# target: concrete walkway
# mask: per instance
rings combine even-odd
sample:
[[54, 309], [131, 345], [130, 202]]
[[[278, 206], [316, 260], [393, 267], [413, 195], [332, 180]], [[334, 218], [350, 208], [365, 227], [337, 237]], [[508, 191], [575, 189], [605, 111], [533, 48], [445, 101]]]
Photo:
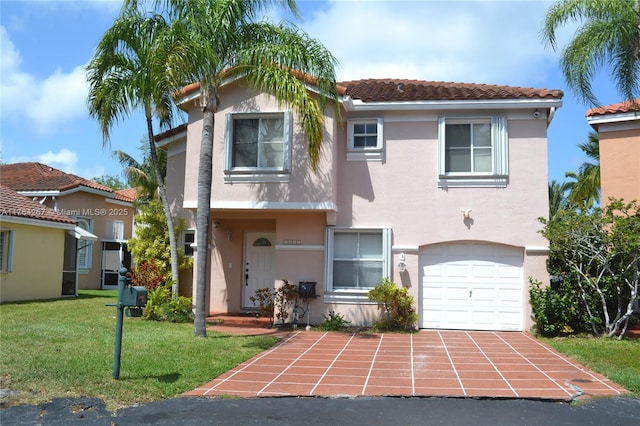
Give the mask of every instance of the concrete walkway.
[[[422, 396], [522, 398], [567, 401], [587, 397], [625, 395], [627, 391], [603, 376], [591, 371], [534, 338], [528, 333], [512, 332], [446, 331], [423, 330], [414, 334], [332, 333], [301, 330], [282, 334], [282, 340], [273, 347], [207, 383], [185, 394], [189, 396], [223, 396], [256, 397], [293, 396]], [[242, 334], [257, 334], [259, 329], [236, 328]], [[219, 326], [212, 329], [232, 333], [234, 328]]]

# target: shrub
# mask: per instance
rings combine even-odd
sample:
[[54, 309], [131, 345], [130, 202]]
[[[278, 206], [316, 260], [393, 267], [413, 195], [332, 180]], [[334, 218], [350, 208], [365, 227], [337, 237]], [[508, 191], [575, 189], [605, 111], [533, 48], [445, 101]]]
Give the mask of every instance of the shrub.
[[290, 284], [288, 280], [283, 279], [283, 285], [274, 290], [267, 288], [259, 288], [250, 299], [259, 309], [258, 315], [269, 318], [273, 321], [276, 308], [278, 309], [277, 318], [281, 324], [284, 324], [290, 315], [289, 309], [297, 293], [297, 286]]
[[543, 287], [541, 282], [530, 278], [529, 280], [531, 285], [529, 291], [531, 307], [536, 325], [536, 331], [542, 335], [551, 337], [571, 333], [574, 331], [570, 324], [575, 313], [575, 307], [566, 293], [562, 294], [550, 287], [551, 286]]
[[143, 313], [143, 318], [148, 320], [163, 321], [178, 323], [192, 322], [194, 317], [193, 311], [193, 307], [191, 298], [180, 296], [173, 298], [172, 296], [170, 283], [148, 291], [147, 300], [147, 304]]
[[138, 286], [144, 286], [149, 291], [153, 290], [165, 284], [168, 280], [168, 276], [162, 273], [155, 260], [141, 262], [137, 267], [132, 269], [128, 274], [131, 279], [131, 285]]
[[368, 299], [379, 303], [378, 307], [382, 312], [382, 318], [373, 324], [373, 328], [378, 331], [391, 330], [398, 330], [411, 331], [415, 330], [418, 316], [414, 306], [414, 300], [413, 296], [409, 295], [406, 288], [398, 286], [386, 277], [382, 282], [376, 285], [368, 294]]
[[339, 331], [350, 323], [350, 321], [345, 320], [341, 314], [337, 313], [330, 309], [328, 316], [323, 313], [324, 322], [318, 327], [324, 331]]

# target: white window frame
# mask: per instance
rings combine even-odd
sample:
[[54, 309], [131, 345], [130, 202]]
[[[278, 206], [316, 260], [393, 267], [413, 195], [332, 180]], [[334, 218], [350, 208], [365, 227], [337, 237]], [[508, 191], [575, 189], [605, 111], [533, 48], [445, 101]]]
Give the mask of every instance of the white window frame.
[[[347, 161], [382, 161], [384, 157], [384, 145], [383, 122], [383, 118], [355, 118], [347, 120]], [[375, 147], [355, 147], [355, 125], [360, 124], [376, 124], [377, 135], [377, 142]]]
[[[193, 257], [194, 249], [192, 246], [195, 242], [196, 229], [189, 228], [184, 231], [182, 239], [183, 248], [185, 257]], [[194, 240], [191, 242], [187, 242], [186, 240], [186, 236], [189, 235], [193, 236], [192, 240]], [[187, 248], [188, 245], [190, 253], [188, 253]]]
[[1, 259], [0, 260], [0, 272], [12, 272], [13, 260], [13, 256], [14, 248], [13, 250], [14, 240], [14, 231], [10, 229], [0, 229], [0, 234], [2, 234], [0, 252]]
[[[508, 183], [508, 147], [509, 143], [507, 127], [507, 117], [501, 116], [493, 116], [489, 117], [439, 117], [438, 128], [439, 160], [439, 176], [438, 187], [506, 187]], [[492, 172], [447, 172], [445, 163], [446, 149], [445, 133], [447, 124], [491, 124]]]
[[[93, 244], [85, 244], [84, 247], [80, 248], [77, 253], [77, 269], [87, 270], [91, 269], [92, 265], [92, 248]], [[82, 228], [91, 233], [93, 233], [93, 219], [85, 217], [77, 217], [78, 225]], [[79, 225], [84, 222], [87, 226], [87, 229]]]
[[[277, 111], [275, 112], [230, 112], [225, 114], [225, 159], [224, 166], [225, 182], [229, 183], [234, 182], [288, 182], [291, 169], [292, 131], [292, 113], [288, 111]], [[280, 118], [284, 118], [283, 129], [284, 127], [283, 142], [283, 167], [279, 168], [237, 167], [233, 167], [233, 130], [234, 120], [245, 119]]]
[[125, 225], [124, 221], [116, 220], [105, 220], [105, 238], [120, 241], [124, 240], [124, 229]]
[[349, 303], [368, 302], [368, 291], [374, 287], [352, 288], [334, 288], [333, 283], [334, 253], [335, 235], [341, 233], [354, 234], [352, 233], [379, 232], [382, 234], [382, 257], [380, 260], [382, 263], [382, 274], [380, 281], [386, 277], [391, 276], [391, 263], [392, 256], [391, 251], [392, 235], [391, 228], [337, 228], [331, 227], [326, 229], [326, 250], [325, 257], [326, 261], [325, 268], [326, 273], [325, 278], [325, 301], [338, 303], [342, 302]]

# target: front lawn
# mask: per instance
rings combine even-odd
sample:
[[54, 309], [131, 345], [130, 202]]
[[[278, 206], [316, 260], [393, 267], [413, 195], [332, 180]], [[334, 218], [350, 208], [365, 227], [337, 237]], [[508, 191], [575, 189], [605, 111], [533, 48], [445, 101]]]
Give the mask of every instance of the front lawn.
[[273, 345], [278, 339], [272, 336], [234, 336], [209, 331], [206, 339], [193, 337], [193, 324], [164, 323], [125, 317], [123, 330], [120, 380], [112, 379], [113, 372], [116, 308], [104, 306], [117, 302], [117, 291], [80, 291], [80, 298], [31, 302], [7, 303], [0, 306], [0, 388], [17, 392], [4, 401], [10, 404], [43, 402], [58, 397], [97, 397], [105, 400], [110, 408], [173, 397], [203, 384]]
[[559, 338], [539, 338], [544, 342], [558, 351], [569, 356], [585, 366], [607, 377], [614, 382], [624, 387], [635, 395], [640, 397], [640, 339], [626, 339], [621, 341], [610, 338], [603, 338], [570, 336]]

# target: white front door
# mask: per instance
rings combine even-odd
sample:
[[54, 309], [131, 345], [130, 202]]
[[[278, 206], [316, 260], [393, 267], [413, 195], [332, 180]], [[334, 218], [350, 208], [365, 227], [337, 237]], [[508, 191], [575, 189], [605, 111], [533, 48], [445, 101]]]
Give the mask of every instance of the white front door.
[[275, 275], [274, 270], [275, 246], [275, 234], [271, 233], [247, 233], [245, 243], [245, 258], [243, 282], [243, 308], [252, 308], [256, 307], [249, 298], [255, 294], [256, 290], [263, 288], [274, 288]]
[[476, 243], [449, 243], [430, 246], [421, 250], [420, 257], [422, 276], [422, 315], [421, 328], [492, 330], [513, 330], [522, 331], [523, 325], [523, 250], [518, 248], [496, 244]]

